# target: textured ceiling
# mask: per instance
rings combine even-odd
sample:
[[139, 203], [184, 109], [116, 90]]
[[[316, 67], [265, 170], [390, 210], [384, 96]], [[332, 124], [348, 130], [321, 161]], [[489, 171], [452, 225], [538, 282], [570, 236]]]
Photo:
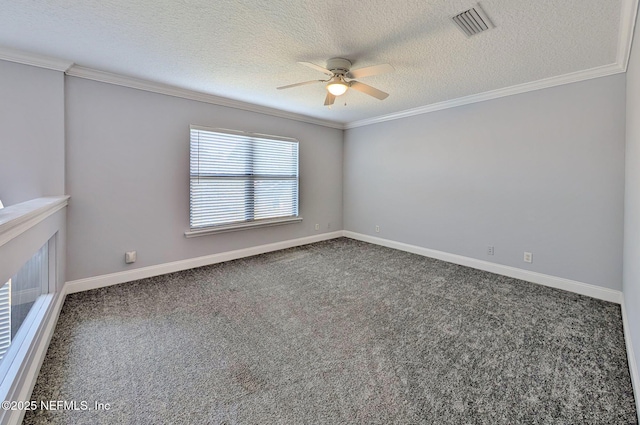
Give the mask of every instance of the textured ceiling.
[[[357, 121], [457, 98], [610, 64], [616, 62], [623, 0], [483, 0], [480, 4], [497, 28], [467, 39], [451, 21], [450, 17], [475, 5], [476, 0], [354, 0], [350, 1], [242, 0], [0, 0], [0, 45], [7, 47], [68, 60], [82, 66], [144, 79], [341, 123]], [[324, 66], [329, 57], [343, 57], [351, 60], [356, 68], [383, 63], [390, 63], [397, 70], [391, 74], [367, 77], [360, 80], [391, 94], [384, 102], [350, 89], [331, 109], [322, 106], [326, 92], [322, 84], [308, 85], [285, 90], [275, 90], [279, 86], [308, 80], [324, 78], [323, 74], [295, 63], [304, 60]]]

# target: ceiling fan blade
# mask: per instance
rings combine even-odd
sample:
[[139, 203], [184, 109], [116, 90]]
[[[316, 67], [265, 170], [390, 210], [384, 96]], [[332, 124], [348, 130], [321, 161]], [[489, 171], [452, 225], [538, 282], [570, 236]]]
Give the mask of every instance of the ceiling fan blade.
[[361, 78], [369, 76], [392, 72], [395, 70], [391, 65], [387, 64], [382, 64], [380, 65], [371, 66], [350, 71], [345, 75], [349, 78]]
[[312, 80], [310, 81], [302, 82], [279, 87], [277, 87], [278, 90], [291, 88], [294, 87], [310, 84], [318, 82], [324, 82], [321, 80]]
[[366, 84], [355, 81], [351, 81], [349, 84], [351, 88], [374, 97], [380, 100], [386, 99], [389, 95], [389, 94], [375, 88]]
[[300, 64], [316, 70], [321, 72], [329, 76], [333, 76], [333, 73], [329, 70], [323, 67], [314, 64], [309, 62], [297, 62]]
[[335, 98], [337, 97], [330, 93], [327, 93], [327, 95], [325, 99], [324, 106], [328, 106], [333, 105], [335, 100]]

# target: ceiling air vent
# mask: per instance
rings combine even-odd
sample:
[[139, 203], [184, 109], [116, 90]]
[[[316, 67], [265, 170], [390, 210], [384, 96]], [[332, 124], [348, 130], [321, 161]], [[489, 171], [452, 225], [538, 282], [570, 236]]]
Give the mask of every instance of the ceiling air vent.
[[478, 3], [475, 7], [460, 13], [452, 17], [453, 22], [457, 25], [462, 32], [468, 37], [475, 35], [495, 27], [486, 14], [482, 9]]

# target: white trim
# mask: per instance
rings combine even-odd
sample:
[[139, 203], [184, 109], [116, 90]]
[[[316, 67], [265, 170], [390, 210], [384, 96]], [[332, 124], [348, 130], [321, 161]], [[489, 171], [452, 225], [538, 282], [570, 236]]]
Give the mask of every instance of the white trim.
[[348, 231], [343, 232], [345, 237], [392, 248], [477, 269], [547, 286], [607, 301], [622, 304], [622, 292], [598, 286], [517, 268], [435, 250], [417, 246]]
[[332, 128], [343, 129], [343, 124], [327, 120], [315, 118], [300, 114], [281, 110], [274, 108], [258, 105], [214, 95], [177, 87], [170, 85], [107, 72], [74, 65], [66, 71], [67, 75], [146, 91], [156, 93], [238, 109], [319, 125]]
[[636, 410], [640, 424], [640, 378], [632, 341], [629, 327], [629, 323], [624, 300], [621, 305], [622, 317], [627, 356], [629, 368], [635, 400]]
[[626, 72], [619, 64], [615, 63], [590, 69], [552, 77], [513, 86], [444, 101], [385, 115], [347, 123], [344, 128], [349, 129], [428, 113], [470, 104], [548, 88], [595, 78]]
[[622, 304], [622, 293], [616, 290], [572, 280], [476, 259], [385, 239], [348, 231], [336, 231], [301, 238], [230, 251], [199, 257], [87, 278], [66, 282], [65, 289], [67, 294], [99, 288], [193, 268], [237, 259], [341, 237], [345, 237], [404, 251], [514, 278], [579, 294], [619, 304]]
[[[509, 276], [508, 271], [515, 270], [537, 278], [541, 276], [566, 284], [561, 288], [593, 297], [592, 293], [584, 293], [576, 290], [593, 287], [597, 289], [604, 289], [607, 296], [615, 298], [617, 291], [555, 277], [499, 265], [483, 261], [378, 238], [347, 231], [337, 231], [319, 235], [276, 243], [181, 261], [124, 272], [67, 282], [60, 292], [51, 295], [53, 298], [43, 320], [30, 354], [31, 361], [23, 365], [21, 375], [25, 378], [20, 386], [15, 385], [19, 380], [15, 379], [11, 395], [4, 400], [29, 400], [34, 387], [65, 299], [66, 294], [112, 285], [142, 278], [220, 262], [330, 239], [343, 236], [418, 254]], [[640, 382], [628, 325], [628, 319], [621, 293], [618, 300], [595, 297], [609, 301], [621, 303], [623, 326], [630, 372], [639, 419], [640, 413], [638, 395]], [[0, 424], [20, 424], [24, 416], [25, 411], [0, 411]], [[549, 286], [557, 287], [544, 282], [522, 279]], [[491, 265], [490, 270], [476, 266]], [[451, 260], [464, 260], [467, 264]], [[521, 279], [521, 276], [510, 276]]]
[[57, 197], [46, 197], [40, 198], [3, 208], [0, 212], [0, 247], [47, 218], [56, 212], [64, 208], [68, 205], [69, 196], [61, 196]]
[[73, 64], [73, 62], [43, 55], [30, 53], [6, 47], [0, 46], [0, 60], [3, 60], [16, 63], [34, 66], [57, 71], [66, 72]]
[[291, 137], [259, 133], [230, 129], [202, 126], [190, 124], [190, 130], [202, 131], [206, 132], [221, 133], [229, 135], [238, 136], [246, 136], [256, 138], [266, 138], [280, 141], [291, 142], [299, 144], [299, 140], [295, 138]]
[[[30, 345], [25, 343], [15, 358], [7, 375], [10, 385], [3, 386], [1, 392], [2, 400], [15, 401], [29, 401], [57, 323], [66, 295], [64, 287], [59, 293], [45, 295], [44, 306], [37, 313], [33, 325], [28, 331], [24, 341], [31, 341]], [[26, 410], [0, 410], [0, 425], [21, 423]]]
[[74, 293], [108, 286], [193, 268], [229, 261], [307, 244], [342, 237], [343, 231], [327, 233], [262, 245], [231, 251], [183, 260], [103, 275], [70, 281], [65, 284], [66, 293]]
[[190, 238], [209, 235], [251, 229], [256, 228], [276, 226], [301, 222], [303, 221], [303, 217], [290, 217], [282, 219], [260, 220], [249, 222], [245, 222], [237, 224], [228, 225], [189, 230], [184, 233], [185, 237]]
[[639, 0], [622, 0], [621, 5], [618, 40], [615, 63], [513, 86], [440, 102], [376, 117], [345, 123], [322, 119], [291, 112], [182, 88], [170, 85], [102, 71], [76, 65], [72, 62], [40, 55], [18, 51], [10, 48], [0, 47], [0, 60], [4, 60], [61, 71], [71, 76], [172, 96], [223, 106], [344, 130], [417, 115], [517, 94], [543, 89], [565, 84], [626, 72], [632, 41]]
[[344, 130], [432, 112], [504, 97], [586, 80], [626, 72], [630, 54], [639, 0], [621, 0], [621, 7], [617, 48], [615, 63], [526, 83], [440, 102], [376, 117], [345, 123]]
[[620, 28], [618, 41], [616, 61], [626, 73], [630, 55], [638, 7], [638, 0], [622, 0], [621, 7]]
[[[312, 117], [248, 103], [164, 84], [110, 73], [74, 65], [66, 72], [66, 75], [162, 94], [229, 107], [295, 120], [337, 129], [349, 129], [373, 124], [437, 111], [523, 93], [625, 72], [625, 68], [618, 63], [615, 63], [598, 67], [499, 89], [427, 105], [394, 113], [347, 123], [341, 123]], [[638, 0], [626, 0], [637, 4]]]

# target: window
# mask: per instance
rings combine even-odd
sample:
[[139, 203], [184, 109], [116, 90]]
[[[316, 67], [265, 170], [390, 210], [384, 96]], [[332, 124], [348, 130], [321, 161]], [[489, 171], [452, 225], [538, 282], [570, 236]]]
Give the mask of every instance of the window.
[[49, 255], [47, 242], [40, 249], [15, 275], [0, 287], [0, 360], [4, 359], [5, 355], [16, 338], [16, 335], [38, 298], [48, 292], [49, 280]]
[[301, 220], [298, 216], [298, 188], [299, 184], [298, 161], [298, 142], [293, 139], [215, 129], [215, 130], [192, 126], [190, 133], [190, 231], [185, 234], [191, 236], [199, 234], [263, 225], [281, 224]]

